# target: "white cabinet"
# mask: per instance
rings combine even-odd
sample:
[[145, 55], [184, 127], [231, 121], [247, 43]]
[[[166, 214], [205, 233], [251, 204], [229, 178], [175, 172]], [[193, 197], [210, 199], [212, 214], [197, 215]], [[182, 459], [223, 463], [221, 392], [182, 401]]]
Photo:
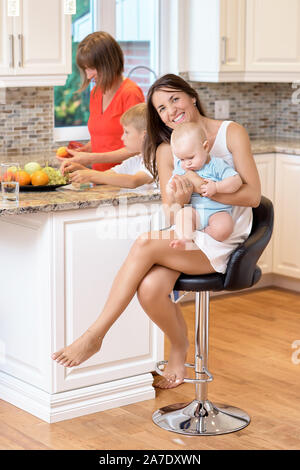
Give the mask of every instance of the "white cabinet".
[[231, 80], [235, 76], [241, 77], [244, 70], [245, 4], [245, 0], [211, 0], [208, 2], [205, 0], [188, 0], [184, 5], [184, 9], [179, 21], [184, 22], [185, 34], [183, 38], [185, 45], [181, 50], [184, 57], [181, 61], [182, 72], [188, 71], [189, 79], [203, 81], [219, 81], [229, 76]]
[[183, 37], [184, 45], [181, 50], [180, 72], [187, 72], [189, 80], [198, 81], [245, 81], [290, 82], [299, 78], [300, 68], [300, 0], [233, 0], [186, 0], [182, 9], [182, 14], [179, 19], [179, 25], [186, 31]]
[[289, 276], [300, 279], [300, 219], [299, 212], [300, 188], [299, 184], [300, 178], [300, 156], [291, 155], [277, 154], [276, 159], [275, 205], [276, 209], [275, 215], [274, 240], [273, 271], [278, 274]]
[[20, 15], [16, 17], [7, 17], [6, 0], [0, 0], [0, 20], [1, 24], [0, 43], [0, 86], [18, 86], [59, 85], [64, 84], [67, 74], [71, 73], [71, 15], [64, 15], [62, 0], [51, 0], [51, 2], [42, 2], [38, 0], [20, 0]]
[[268, 72], [272, 73], [285, 74], [288, 72], [294, 72], [299, 74], [300, 70], [300, 4], [299, 0], [248, 0], [246, 16], [247, 20], [246, 37], [247, 50], [246, 51], [246, 68], [247, 72], [260, 72], [267, 75]]
[[[274, 203], [274, 195], [275, 173], [275, 154], [261, 154], [259, 155], [255, 155], [255, 160], [260, 178], [261, 184], [261, 193], [269, 199]], [[273, 271], [273, 235], [271, 240], [259, 260], [259, 265], [262, 270], [263, 274], [270, 273]]]
[[1, 76], [5, 75], [10, 73], [10, 68], [12, 65], [13, 43], [12, 26], [12, 18], [7, 17], [7, 2], [3, 0], [0, 0], [0, 86], [1, 84]]
[[220, 70], [224, 72], [241, 72], [244, 70], [245, 52], [245, 0], [222, 0], [220, 4]]

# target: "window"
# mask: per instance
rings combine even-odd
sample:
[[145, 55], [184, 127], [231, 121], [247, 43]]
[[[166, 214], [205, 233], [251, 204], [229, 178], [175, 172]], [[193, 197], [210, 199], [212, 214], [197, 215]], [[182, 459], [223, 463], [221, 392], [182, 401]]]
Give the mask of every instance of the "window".
[[158, 69], [158, 20], [158, 6], [159, 0], [77, 0], [77, 9], [76, 14], [72, 16], [72, 73], [68, 77], [65, 86], [54, 87], [54, 98], [55, 128], [54, 137], [56, 141], [79, 140], [89, 140], [87, 125], [89, 114], [89, 98], [90, 88], [81, 93], [76, 93], [80, 86], [81, 80], [79, 71], [76, 65], [76, 54], [78, 43], [88, 34], [97, 30], [106, 30], [115, 37], [121, 46], [125, 57], [125, 66], [124, 75], [129, 77], [141, 87], [146, 96], [149, 87], [156, 77]]
[[156, 71], [158, 67], [157, 41], [158, 37], [158, 2], [146, 0], [116, 0], [116, 38], [122, 48], [125, 58], [125, 75], [128, 76], [140, 86], [146, 95], [151, 84], [156, 77]]

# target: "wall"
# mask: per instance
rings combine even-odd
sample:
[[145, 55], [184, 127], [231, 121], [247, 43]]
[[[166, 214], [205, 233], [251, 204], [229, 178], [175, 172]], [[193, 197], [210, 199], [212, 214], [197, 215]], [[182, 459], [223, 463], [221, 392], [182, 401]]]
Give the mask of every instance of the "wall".
[[[300, 104], [292, 104], [292, 95], [295, 91], [290, 83], [273, 84], [269, 83], [191, 83], [197, 90], [203, 103], [204, 108], [208, 116], [214, 117], [214, 100], [219, 99], [230, 99], [230, 118], [244, 125], [252, 138], [266, 137], [279, 138], [300, 138]], [[0, 153], [11, 155], [15, 153], [27, 154], [39, 151], [53, 149], [57, 146], [53, 141], [53, 89], [49, 87], [41, 87], [39, 88], [7, 88], [6, 93], [6, 104], [0, 104]]]

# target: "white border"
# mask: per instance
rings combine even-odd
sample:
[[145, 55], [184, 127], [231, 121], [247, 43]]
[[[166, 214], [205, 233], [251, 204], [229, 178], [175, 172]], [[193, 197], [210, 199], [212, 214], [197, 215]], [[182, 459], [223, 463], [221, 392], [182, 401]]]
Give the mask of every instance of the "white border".
[[87, 126], [74, 126], [70, 127], [55, 127], [53, 133], [54, 141], [58, 142], [62, 141], [79, 140], [90, 140], [90, 135]]

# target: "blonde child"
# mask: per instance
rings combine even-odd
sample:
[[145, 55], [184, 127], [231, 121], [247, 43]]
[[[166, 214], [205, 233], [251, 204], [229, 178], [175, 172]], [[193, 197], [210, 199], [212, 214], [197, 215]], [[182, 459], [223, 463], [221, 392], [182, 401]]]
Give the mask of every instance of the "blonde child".
[[149, 170], [144, 165], [142, 152], [143, 144], [146, 133], [146, 103], [140, 103], [130, 108], [122, 115], [120, 120], [123, 127], [123, 131], [122, 140], [127, 150], [130, 152], [138, 154], [125, 160], [120, 164], [106, 171], [100, 171], [88, 169], [77, 169], [82, 165], [74, 163], [67, 171], [74, 169], [69, 175], [71, 182], [80, 183], [91, 182], [97, 184], [105, 184], [124, 188], [154, 189], [153, 177]]
[[[208, 144], [204, 131], [200, 126], [194, 123], [183, 123], [172, 132], [171, 139], [171, 145], [175, 158], [173, 175], [184, 175], [194, 187], [199, 187], [199, 176], [204, 179], [200, 187], [200, 193], [193, 193], [190, 202], [190, 206], [185, 206], [177, 211], [175, 221], [175, 231], [178, 238], [170, 241], [170, 247], [177, 249], [190, 249], [197, 248], [192, 242], [196, 230], [203, 230], [216, 240], [221, 242], [227, 239], [233, 231], [232, 206], [222, 204], [209, 198], [218, 193], [232, 193], [238, 190], [242, 184], [242, 180], [236, 171], [221, 158], [214, 158], [209, 155]], [[166, 188], [171, 197], [173, 190], [172, 177]]]

